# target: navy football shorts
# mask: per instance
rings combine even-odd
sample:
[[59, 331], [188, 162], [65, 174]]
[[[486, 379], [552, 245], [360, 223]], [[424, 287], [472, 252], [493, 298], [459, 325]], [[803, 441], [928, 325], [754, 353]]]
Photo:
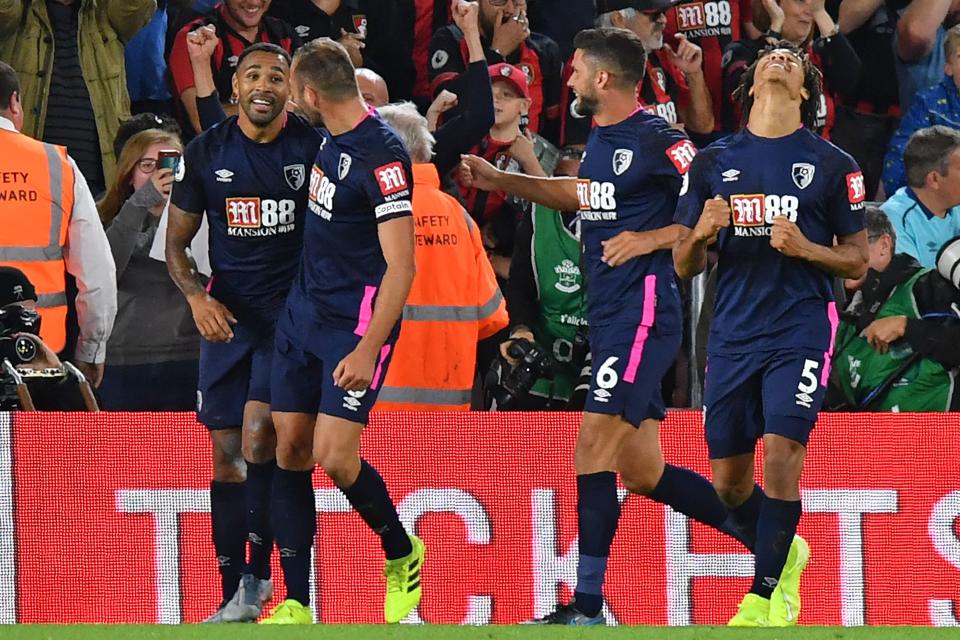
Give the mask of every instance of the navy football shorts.
[[397, 328], [381, 349], [375, 368], [374, 377], [369, 388], [362, 391], [347, 391], [334, 385], [333, 373], [340, 361], [355, 349], [361, 338], [356, 332], [321, 327], [311, 320], [295, 316], [287, 307], [281, 314], [276, 333], [276, 341], [271, 378], [271, 406], [273, 411], [329, 415], [365, 425], [385, 378], [398, 332]]
[[252, 328], [243, 322], [233, 326], [234, 338], [230, 343], [201, 341], [198, 393], [198, 420], [211, 430], [242, 427], [244, 407], [247, 401], [270, 402], [270, 376], [274, 342], [272, 331]]
[[682, 340], [682, 334], [677, 332], [663, 333], [654, 326], [617, 324], [590, 328], [592, 379], [584, 410], [593, 413], [623, 416], [625, 420], [637, 428], [644, 419], [664, 420], [665, 409], [661, 394], [661, 381], [676, 359]]
[[784, 349], [732, 355], [710, 354], [708, 358], [704, 393], [705, 419], [705, 433], [711, 459], [723, 458], [753, 452], [758, 439], [768, 433], [779, 435], [806, 445], [824, 398], [830, 363], [824, 352], [804, 349]]

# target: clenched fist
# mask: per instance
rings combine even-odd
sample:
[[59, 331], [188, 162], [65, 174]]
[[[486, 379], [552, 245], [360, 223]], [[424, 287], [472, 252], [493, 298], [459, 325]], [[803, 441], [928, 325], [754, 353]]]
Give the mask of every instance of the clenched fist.
[[809, 241], [795, 223], [782, 215], [774, 217], [770, 242], [771, 247], [787, 257], [804, 258], [808, 253]]
[[729, 227], [731, 223], [731, 209], [726, 200], [721, 195], [716, 195], [713, 199], [706, 201], [702, 213], [693, 231], [694, 237], [697, 241], [704, 242], [711, 244], [715, 242], [721, 229]]

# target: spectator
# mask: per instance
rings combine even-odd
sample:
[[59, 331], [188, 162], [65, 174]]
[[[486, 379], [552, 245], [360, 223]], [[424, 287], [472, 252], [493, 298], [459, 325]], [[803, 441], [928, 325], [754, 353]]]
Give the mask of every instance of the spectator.
[[55, 351], [63, 351], [67, 345], [66, 322], [67, 313], [66, 272], [75, 277], [78, 289], [76, 300], [80, 335], [74, 353], [76, 364], [95, 387], [102, 380], [106, 346], [116, 314], [117, 295], [114, 264], [92, 195], [82, 173], [64, 148], [34, 140], [18, 131], [24, 124], [24, 109], [20, 101], [21, 90], [16, 72], [7, 64], [0, 62], [0, 171], [5, 181], [0, 187], [0, 264], [20, 268], [37, 288], [39, 309], [43, 320], [41, 338]]
[[722, 74], [722, 63], [723, 51], [730, 43], [741, 40], [741, 31], [746, 32], [752, 18], [750, 0], [683, 0], [667, 10], [664, 34], [670, 47], [682, 47], [679, 36], [700, 47], [703, 53], [703, 74], [709, 93], [714, 115], [714, 131], [721, 131], [723, 99]]
[[148, 256], [175, 177], [174, 171], [158, 164], [158, 154], [165, 150], [183, 151], [177, 136], [158, 129], [149, 129], [130, 137], [119, 157], [117, 180], [98, 204], [116, 267], [118, 294], [118, 314], [107, 348], [106, 360], [108, 365], [100, 392], [104, 409], [118, 411], [189, 411], [195, 408], [200, 340], [189, 306], [168, 275], [166, 264]]
[[[464, 34], [464, 41], [468, 50], [468, 66], [460, 86], [458, 95], [443, 89], [427, 110], [428, 125], [436, 140], [434, 162], [442, 179], [447, 178], [450, 172], [459, 164], [461, 155], [480, 143], [494, 124], [495, 118], [491, 81], [481, 42], [478, 21], [478, 4], [473, 2], [456, 2], [454, 6], [453, 16], [456, 25]], [[457, 115], [448, 118], [448, 112], [455, 107], [459, 107]], [[441, 116], [445, 117], [443, 125], [439, 126]]]
[[[739, 127], [741, 115], [732, 94], [740, 84], [741, 76], [763, 48], [782, 39], [804, 49], [823, 74], [823, 83], [820, 106], [818, 110], [815, 130], [828, 140], [835, 118], [835, 102], [831, 88], [854, 86], [859, 79], [861, 62], [849, 42], [825, 9], [824, 0], [753, 0], [753, 24], [765, 34], [754, 40], [743, 40], [729, 45], [724, 56], [724, 95], [728, 102], [724, 111], [724, 130], [733, 130]], [[814, 40], [815, 29], [821, 35]]]
[[415, 81], [413, 91], [414, 100], [421, 107], [430, 104], [431, 98], [430, 50], [433, 34], [453, 20], [453, 7], [459, 4], [458, 0], [396, 0], [401, 16], [396, 26], [397, 30], [396, 37], [403, 38], [411, 52], [415, 70]]
[[165, 51], [165, 41], [169, 23], [168, 6], [169, 0], [157, 0], [157, 10], [150, 21], [130, 40], [125, 49], [126, 75], [132, 113], [172, 113], [173, 107], [167, 79], [167, 65]]
[[[581, 253], [577, 212], [558, 212], [536, 204], [530, 215], [524, 217], [517, 230], [509, 278], [508, 311], [511, 322], [510, 339], [501, 345], [501, 355], [514, 367], [517, 362], [506, 352], [509, 344], [519, 338], [535, 342], [552, 355], [557, 364], [552, 381], [541, 377], [536, 381], [529, 394], [510, 409], [527, 410], [581, 410], [582, 406], [569, 406], [583, 362], [577, 362], [574, 345], [578, 334], [586, 338], [585, 283], [580, 267]], [[554, 176], [578, 176], [582, 153], [578, 148], [563, 149]]]
[[380, 107], [389, 103], [390, 99], [388, 87], [383, 77], [371, 69], [363, 68], [357, 68], [355, 73], [359, 90], [362, 96], [369, 106]]
[[151, 129], [159, 129], [171, 134], [179, 140], [181, 136], [181, 128], [172, 117], [165, 114], [139, 113], [124, 121], [120, 126], [113, 146], [116, 158], [119, 157], [128, 140], [139, 132]]
[[960, 365], [960, 325], [957, 308], [960, 303], [960, 291], [935, 270], [922, 268], [912, 256], [897, 252], [897, 234], [884, 213], [876, 208], [868, 208], [865, 215], [869, 246], [869, 271], [862, 281], [847, 283], [856, 291], [849, 306], [842, 315], [836, 338], [836, 354], [828, 402], [835, 407], [840, 403], [863, 410], [917, 412], [934, 411], [955, 411], [960, 409], [960, 391], [954, 381], [956, 368]]
[[678, 45], [676, 51], [664, 43], [664, 31], [667, 25], [666, 12], [675, 4], [675, 0], [597, 0], [597, 25], [601, 27], [616, 27], [628, 29], [640, 38], [648, 55], [645, 75], [639, 87], [639, 99], [648, 112], [658, 115], [672, 125], [683, 125], [687, 132], [695, 134], [713, 133], [715, 123], [711, 96], [703, 74], [703, 51], [683, 34], [677, 35]]
[[[215, 86], [221, 99], [233, 96], [232, 79], [239, 56], [246, 47], [257, 42], [275, 43], [291, 54], [299, 46], [300, 40], [291, 27], [281, 20], [264, 15], [271, 5], [270, 0], [224, 0], [211, 14], [189, 22], [178, 32], [170, 55], [170, 67], [175, 94], [187, 116], [187, 120], [195, 133], [202, 131], [196, 100], [197, 94], [187, 41], [188, 34], [203, 27], [212, 27], [217, 38], [210, 60]], [[223, 105], [227, 115], [235, 115], [238, 109], [231, 99], [229, 104]]]
[[412, 44], [397, 36], [406, 13], [396, 0], [273, 0], [268, 14], [292, 25], [303, 43], [323, 36], [336, 40], [346, 48], [355, 67], [367, 67], [386, 77], [392, 91], [403, 98], [411, 97], [415, 73], [411, 56]]
[[[521, 133], [520, 124], [522, 115], [529, 108], [530, 95], [524, 72], [508, 64], [502, 63], [489, 67], [489, 73], [493, 87], [495, 122], [488, 134], [470, 153], [484, 158], [499, 169], [536, 176], [545, 176], [536, 156], [532, 139]], [[492, 252], [491, 261], [499, 278], [506, 280], [509, 274], [515, 228], [527, 203], [501, 192], [488, 192], [465, 186], [457, 177], [461, 193], [470, 214], [482, 228], [485, 243]]]
[[156, 8], [156, 0], [6, 0], [0, 4], [0, 59], [9, 63], [19, 74], [28, 101], [25, 105], [23, 131], [27, 136], [65, 147], [76, 162], [93, 192], [100, 193], [113, 177], [116, 161], [111, 146], [120, 121], [130, 113], [124, 66], [124, 44], [150, 19]]
[[385, 106], [379, 113], [398, 133], [413, 161], [413, 213], [416, 224], [416, 250], [417, 272], [403, 312], [404, 319], [393, 360], [375, 408], [383, 410], [469, 410], [476, 369], [477, 342], [496, 333], [508, 325], [506, 307], [490, 263], [485, 253], [478, 228], [455, 199], [439, 190], [439, 174], [431, 162], [434, 140], [427, 127], [427, 122], [411, 102]]
[[894, 37], [895, 69], [899, 87], [900, 106], [903, 111], [908, 110], [917, 94], [939, 82], [946, 62], [944, 57], [945, 23], [953, 23], [960, 14], [960, 0], [912, 0], [898, 20]]
[[945, 243], [960, 234], [960, 211], [956, 208], [960, 203], [960, 131], [938, 125], [915, 132], [907, 144], [904, 153], [907, 186], [901, 188], [882, 205], [882, 209], [889, 219], [896, 233], [898, 250], [913, 257], [925, 268], [934, 268], [937, 254]]
[[949, 29], [944, 44], [946, 63], [944, 68], [945, 76], [940, 83], [921, 92], [905, 115], [890, 143], [884, 160], [883, 179], [886, 194], [892, 194], [907, 184], [904, 166], [904, 150], [912, 135], [920, 129], [936, 125], [941, 125], [951, 128], [956, 128], [960, 122], [960, 24]]
[[882, 159], [891, 136], [895, 130], [900, 113], [897, 81], [894, 73], [893, 34], [895, 27], [895, 13], [888, 8], [884, 0], [828, 0], [828, 10], [862, 62], [859, 80], [853, 85], [836, 85], [835, 122], [831, 132], [832, 141], [852, 155], [864, 174], [867, 199], [875, 199], [883, 166]]
[[[479, 30], [488, 65], [508, 63], [522, 70], [529, 86], [530, 103], [528, 115], [530, 131], [540, 133], [550, 140], [556, 138], [560, 105], [562, 62], [556, 43], [541, 34], [530, 32], [525, 10], [525, 0], [479, 0]], [[435, 32], [430, 47], [430, 65], [431, 87], [434, 94], [445, 88], [459, 96], [467, 63], [466, 53], [461, 45], [465, 33], [455, 23]]]

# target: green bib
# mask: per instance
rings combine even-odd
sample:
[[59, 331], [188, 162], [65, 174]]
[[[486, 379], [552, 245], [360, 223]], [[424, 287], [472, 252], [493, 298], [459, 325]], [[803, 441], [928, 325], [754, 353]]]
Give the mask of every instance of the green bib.
[[[849, 401], [859, 405], [869, 393], [895, 372], [912, 353], [909, 349], [905, 352], [902, 348], [892, 348], [885, 354], [877, 353], [859, 333], [855, 325], [843, 320], [837, 331], [835, 365], [843, 391]], [[872, 411], [929, 412], [949, 411], [955, 376], [933, 360], [922, 358], [904, 372], [888, 391], [870, 405]], [[897, 286], [876, 315], [876, 319], [893, 316], [905, 316], [909, 319], [918, 319], [919, 315], [913, 293], [914, 285], [920, 277], [930, 272], [930, 269], [922, 269], [905, 282]]]
[[561, 215], [552, 209], [536, 205], [532, 214], [533, 236], [531, 251], [533, 270], [537, 282], [540, 312], [535, 326], [531, 328], [538, 343], [549, 349], [558, 364], [558, 369], [552, 381], [543, 379], [537, 381], [531, 391], [532, 395], [569, 401], [579, 371], [572, 361], [572, 342], [579, 326], [586, 326], [585, 307], [585, 284], [580, 269], [580, 241], [565, 227]]

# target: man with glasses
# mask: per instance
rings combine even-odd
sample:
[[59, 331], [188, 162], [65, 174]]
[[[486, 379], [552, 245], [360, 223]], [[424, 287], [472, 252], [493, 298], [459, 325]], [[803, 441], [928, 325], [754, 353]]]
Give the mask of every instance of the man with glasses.
[[[526, 10], [526, 0], [479, 0], [479, 20], [481, 40], [488, 64], [508, 63], [520, 69], [526, 77], [530, 95], [529, 130], [550, 139], [556, 139], [561, 93], [561, 75], [562, 61], [557, 44], [548, 37], [530, 31]], [[432, 96], [445, 89], [462, 96], [462, 77], [468, 62], [468, 49], [463, 45], [464, 33], [454, 23], [437, 30], [429, 47], [429, 70]]]
[[[706, 148], [694, 160], [674, 219], [685, 228], [674, 248], [674, 264], [680, 277], [689, 278], [705, 269], [707, 246], [714, 245], [719, 254], [715, 310], [708, 346], [708, 365], [705, 383], [705, 431], [715, 489], [729, 511], [731, 521], [756, 559], [753, 583], [730, 626], [786, 626], [798, 623], [800, 576], [811, 554], [805, 541], [795, 534], [801, 514], [800, 483], [808, 439], [823, 401], [833, 355], [838, 316], [833, 294], [833, 277], [860, 278], [867, 269], [867, 242], [863, 218], [865, 191], [863, 176], [852, 157], [810, 131], [815, 124], [821, 88], [819, 71], [801, 50], [784, 41], [766, 51], [747, 69], [736, 94], [746, 118], [744, 129]], [[762, 437], [764, 445], [764, 489], [755, 484], [755, 446]]]
[[678, 34], [676, 49], [664, 43], [664, 32], [667, 26], [667, 13], [677, 0], [597, 0], [598, 25], [629, 29], [640, 38], [648, 55], [646, 73], [638, 92], [639, 99], [648, 111], [663, 118], [672, 125], [682, 126], [690, 134], [711, 134], [715, 123], [713, 102], [703, 73], [703, 50], [682, 34]]
[[17, 74], [12, 67], [0, 61], [0, 163], [0, 264], [21, 269], [36, 287], [40, 314], [43, 318], [41, 337], [55, 352], [63, 352], [67, 346], [67, 313], [66, 272], [76, 277], [78, 292], [76, 300], [79, 332], [73, 359], [94, 387], [102, 380], [106, 346], [117, 312], [117, 291], [114, 260], [88, 184], [76, 164], [63, 147], [37, 141], [19, 132], [25, 117]]

